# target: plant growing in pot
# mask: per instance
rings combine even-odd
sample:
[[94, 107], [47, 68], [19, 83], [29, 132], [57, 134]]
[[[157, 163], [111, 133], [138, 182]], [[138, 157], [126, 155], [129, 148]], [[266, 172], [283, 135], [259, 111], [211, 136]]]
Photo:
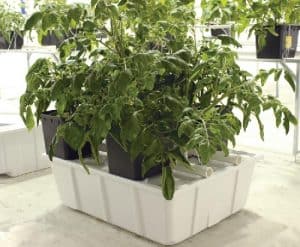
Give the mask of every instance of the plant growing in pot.
[[249, 31], [249, 36], [254, 32], [256, 36], [257, 56], [259, 58], [277, 58], [294, 57], [295, 55], [298, 41], [298, 37], [300, 9], [299, 1], [295, 0], [290, 1], [286, 0], [279, 1], [277, 0], [270, 0], [266, 1], [248, 1], [249, 6], [248, 17], [253, 25]]
[[[65, 204], [145, 236], [143, 232], [152, 231], [147, 237], [156, 240], [157, 235], [167, 236], [160, 242], [169, 244], [180, 241], [202, 229], [199, 222], [190, 223], [186, 218], [198, 219], [195, 213], [205, 203], [211, 199], [202, 197], [206, 189], [212, 194], [215, 187], [227, 187], [228, 183], [218, 183], [218, 177], [209, 181], [210, 187], [201, 187], [206, 182], [186, 175], [189, 184], [178, 191], [179, 185], [174, 177], [179, 166], [192, 171], [192, 165], [186, 157], [187, 152], [195, 150], [200, 159], [202, 167], [207, 164], [216, 151], [221, 150], [228, 155], [228, 142], [235, 143], [235, 137], [242, 127], [246, 128], [252, 116], [259, 122], [261, 136], [263, 137], [263, 124], [260, 117], [264, 110], [273, 109], [279, 126], [282, 122], [287, 132], [291, 123], [297, 122], [291, 112], [272, 96], [263, 95], [262, 86], [270, 75], [275, 74], [277, 80], [280, 74], [277, 70], [263, 71], [253, 78], [248, 72], [241, 70], [236, 61], [236, 54], [229, 45], [239, 45], [235, 40], [227, 36], [221, 36], [217, 39], [206, 41], [197, 46], [192, 33], [194, 23], [193, 12], [193, 1], [139, 1], [135, 5], [130, 1], [111, 2], [99, 0], [92, 2], [94, 20], [75, 36], [65, 41], [58, 50], [61, 59], [57, 65], [44, 58], [35, 63], [29, 72], [27, 90], [21, 99], [21, 116], [28, 127], [34, 126], [33, 109], [35, 104], [35, 116], [39, 121], [41, 112], [46, 110], [51, 101], [56, 102], [57, 114], [65, 120], [57, 129], [52, 145], [59, 139], [64, 139], [76, 149], [83, 165], [87, 166], [82, 156], [82, 147], [88, 142], [91, 146], [93, 158], [100, 163], [98, 148], [102, 141], [107, 139], [109, 170], [113, 175], [107, 173], [104, 169], [91, 167], [92, 176], [87, 176], [81, 168], [59, 159], [54, 160], [54, 172], [68, 181], [59, 181], [62, 194], [71, 191], [68, 195], [80, 194], [86, 188], [96, 188], [87, 193], [82, 193], [87, 197], [82, 205], [77, 205], [75, 200], [69, 200], [62, 197]], [[161, 171], [160, 183], [163, 196], [159, 193], [159, 188], [145, 182], [139, 183], [120, 178], [115, 175], [133, 179], [139, 179]], [[233, 186], [224, 193], [214, 193], [212, 197], [233, 195], [237, 174], [233, 171], [227, 180]], [[232, 196], [227, 201], [230, 209], [213, 223], [232, 214]], [[99, 40], [94, 34], [98, 29], [107, 34], [107, 40]], [[114, 170], [115, 146], [119, 157], [115, 163], [124, 170]], [[101, 196], [95, 210], [89, 199]], [[221, 212], [225, 203], [220, 200], [208, 206], [221, 205]], [[141, 220], [142, 214], [150, 216], [151, 220]], [[140, 224], [145, 224], [140, 232], [136, 230]], [[167, 238], [172, 235], [179, 235], [171, 241]], [[201, 199], [197, 207], [196, 198], [199, 194]], [[182, 215], [183, 208], [189, 215]], [[210, 218], [205, 214], [205, 223]], [[192, 224], [196, 227], [191, 234]], [[59, 169], [65, 164], [67, 169]], [[251, 181], [248, 173], [246, 181]], [[48, 152], [51, 159], [54, 153]], [[138, 207], [133, 202], [141, 203]], [[110, 210], [108, 214], [100, 213]], [[159, 212], [158, 216], [151, 212]], [[154, 46], [148, 47], [151, 42]], [[125, 203], [120, 206], [120, 201]]]
[[[90, 146], [87, 144], [81, 147], [77, 140], [76, 131], [79, 132], [79, 126], [70, 124], [69, 118], [80, 103], [80, 95], [76, 86], [80, 84], [83, 77], [89, 75], [87, 74], [88, 69], [87, 65], [78, 61], [71, 63], [63, 63], [58, 65], [49, 59], [39, 59], [31, 67], [26, 76], [27, 85], [26, 92], [20, 97], [20, 113], [24, 122], [28, 129], [32, 129], [35, 125], [35, 121], [33, 113], [34, 108], [37, 126], [40, 120], [42, 121], [45, 144], [47, 152], [52, 156], [54, 155], [64, 159], [74, 159], [78, 158], [77, 151], [82, 153], [82, 156], [89, 156], [91, 153]], [[56, 133], [63, 124], [66, 134], [62, 140], [56, 138]], [[47, 111], [51, 103], [54, 104], [54, 110]], [[77, 71], [77, 75], [74, 79], [73, 71]], [[53, 148], [50, 144], [53, 142], [56, 144]]]
[[56, 1], [37, 2], [37, 6], [39, 10], [35, 12], [30, 16], [26, 22], [25, 26], [25, 30], [28, 31], [36, 30], [38, 34], [38, 39], [39, 43], [45, 46], [54, 45], [58, 48], [64, 40], [76, 34], [78, 30], [81, 26], [81, 20], [85, 20], [88, 13], [86, 12], [88, 11], [86, 5], [80, 4], [76, 4], [72, 5], [66, 4], [66, 1], [58, 0]]
[[[162, 185], [165, 198], [172, 199], [174, 191], [174, 181], [171, 170], [178, 165], [191, 166], [184, 153], [195, 149], [202, 162], [207, 163], [212, 155], [221, 148], [227, 155], [228, 149], [226, 144], [229, 140], [234, 144], [234, 136], [239, 133], [242, 124], [232, 109], [240, 109], [243, 115], [243, 126], [246, 130], [252, 114], [257, 119], [263, 138], [263, 125], [259, 117], [263, 110], [272, 108], [277, 118], [277, 124], [281, 124], [281, 117], [288, 132], [290, 122], [295, 124], [296, 120], [287, 108], [283, 106], [271, 96], [264, 96], [258, 82], [264, 84], [268, 76], [275, 72], [277, 80], [279, 74], [278, 70], [262, 71], [253, 79], [247, 72], [241, 70], [235, 61], [236, 56], [227, 44], [237, 45], [236, 41], [229, 37], [220, 37], [222, 45], [215, 41], [202, 44], [199, 51], [190, 35], [186, 36], [189, 25], [181, 26], [183, 22], [193, 24], [194, 19], [184, 13], [190, 13], [192, 4], [168, 1], [160, 4], [153, 2], [151, 8], [145, 9], [143, 4], [132, 6], [126, 2], [119, 6], [106, 4], [101, 1], [94, 3], [95, 18], [93, 27], [83, 31], [60, 47], [59, 51], [62, 61], [58, 65], [45, 59], [37, 61], [27, 73], [27, 90], [21, 99], [21, 116], [29, 129], [34, 125], [31, 105], [35, 104], [37, 122], [41, 117], [42, 112], [47, 109], [51, 101], [55, 101], [57, 113], [64, 121], [56, 131], [56, 136], [52, 141], [52, 148], [61, 137], [77, 151], [82, 161], [82, 149], [86, 142], [90, 143], [94, 159], [100, 162], [98, 147], [108, 135], [108, 149], [109, 165], [121, 162], [118, 158], [114, 163], [113, 147], [126, 153], [125, 175], [117, 169], [110, 168], [111, 172], [128, 178], [139, 179], [155, 166], [155, 174], [162, 167]], [[93, 34], [95, 29], [104, 30], [109, 38], [98, 48], [95, 35], [90, 37], [89, 45], [85, 44], [88, 30]], [[164, 11], [154, 17], [151, 13], [166, 9], [181, 9], [181, 13], [166, 15]], [[149, 50], [148, 43], [154, 41], [164, 45], [164, 49]], [[165, 39], [161, 31], [176, 38], [176, 42], [171, 39]], [[127, 173], [132, 165], [137, 166], [129, 176]], [[170, 20], [170, 22], [157, 22], [158, 18]], [[106, 21], [110, 21], [110, 29], [105, 26]], [[53, 151], [51, 147], [49, 154], [52, 159]], [[136, 18], [138, 7], [140, 19]], [[132, 17], [134, 21], [130, 22], [128, 17]], [[125, 32], [128, 27], [132, 32]]]
[[23, 45], [23, 27], [25, 20], [24, 16], [20, 13], [13, 10], [7, 5], [3, 3], [0, 3], [0, 49], [21, 49]]

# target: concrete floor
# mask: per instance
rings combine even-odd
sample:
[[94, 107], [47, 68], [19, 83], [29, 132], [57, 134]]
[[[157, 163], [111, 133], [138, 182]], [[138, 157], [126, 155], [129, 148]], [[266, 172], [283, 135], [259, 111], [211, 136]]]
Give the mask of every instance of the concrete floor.
[[[159, 245], [81, 213], [70, 209], [61, 204], [50, 169], [16, 178], [9, 178], [5, 176], [0, 176], [0, 247], [92, 247], [141, 246], [150, 247]], [[291, 156], [286, 156], [270, 153], [264, 153], [264, 160], [258, 163], [255, 171], [248, 201], [245, 209], [211, 228], [178, 245], [184, 247], [196, 246], [209, 247], [300, 247], [300, 164], [294, 163]]]

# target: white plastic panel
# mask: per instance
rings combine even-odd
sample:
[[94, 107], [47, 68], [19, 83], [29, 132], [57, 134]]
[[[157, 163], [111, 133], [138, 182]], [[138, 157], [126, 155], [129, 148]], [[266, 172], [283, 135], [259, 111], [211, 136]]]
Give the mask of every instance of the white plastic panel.
[[214, 167], [215, 173], [210, 177], [205, 179], [178, 172], [174, 172], [177, 185], [173, 200], [169, 201], [165, 200], [158, 185], [160, 180], [158, 177], [139, 182], [125, 179], [109, 174], [106, 166], [98, 167], [90, 167], [91, 175], [87, 175], [77, 161], [66, 161], [55, 158], [53, 164], [53, 170], [61, 197], [64, 204], [101, 219], [164, 245], [170, 245], [178, 243], [205, 229], [210, 227], [241, 209], [246, 201], [254, 166], [255, 159], [249, 156], [243, 156], [242, 163], [238, 166], [226, 166]]
[[42, 158], [42, 154], [45, 152], [43, 136], [42, 135], [42, 127], [36, 128], [29, 132], [26, 128], [18, 125], [11, 124], [9, 125], [0, 127], [0, 174], [6, 174], [13, 177], [17, 176], [49, 167], [49, 163], [44, 161]]

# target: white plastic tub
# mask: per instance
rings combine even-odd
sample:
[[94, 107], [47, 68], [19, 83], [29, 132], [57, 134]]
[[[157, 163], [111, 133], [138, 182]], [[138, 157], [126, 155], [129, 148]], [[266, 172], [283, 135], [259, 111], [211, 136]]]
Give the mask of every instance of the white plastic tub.
[[9, 118], [5, 118], [1, 115], [0, 122], [0, 174], [6, 174], [13, 177], [17, 176], [49, 167], [49, 163], [44, 161], [42, 158], [42, 155], [45, 151], [41, 125], [39, 128], [35, 128], [30, 132], [18, 121], [13, 121]]
[[93, 162], [89, 160], [91, 173], [89, 176], [77, 161], [67, 161], [55, 158], [53, 162], [53, 171], [61, 198], [65, 205], [93, 216], [164, 245], [172, 245], [184, 240], [215, 224], [242, 209], [246, 201], [253, 171], [255, 159], [244, 154], [240, 166], [233, 166], [213, 161], [215, 172], [210, 178], [202, 179], [197, 176], [175, 171], [176, 189], [173, 200], [169, 201], [164, 199], [161, 192], [159, 176], [140, 182], [133, 181], [109, 174], [107, 166], [95, 166]]

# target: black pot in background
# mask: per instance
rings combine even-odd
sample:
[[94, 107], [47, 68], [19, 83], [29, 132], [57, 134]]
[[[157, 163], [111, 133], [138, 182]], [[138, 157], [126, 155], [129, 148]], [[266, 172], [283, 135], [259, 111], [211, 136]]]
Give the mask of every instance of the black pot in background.
[[113, 138], [109, 135], [106, 140], [107, 147], [109, 172], [112, 174], [133, 180], [142, 180], [145, 178], [154, 176], [160, 174], [162, 169], [159, 165], [154, 167], [147, 172], [143, 178], [142, 173], [142, 165], [143, 157], [139, 156], [133, 161], [131, 161], [130, 156]]
[[56, 46], [58, 48], [63, 41], [64, 40], [59, 38], [55, 35], [56, 34], [52, 32], [48, 32], [47, 35], [42, 38], [42, 42], [41, 42], [43, 46]]
[[0, 49], [21, 49], [23, 45], [24, 41], [22, 36], [21, 36], [15, 32], [11, 32], [11, 36], [10, 38], [11, 42], [10, 43], [6, 41], [2, 35], [0, 33]]
[[[275, 29], [275, 30], [278, 35], [279, 36], [275, 36], [268, 32], [267, 34], [266, 41], [266, 45], [263, 47], [259, 49], [258, 42], [258, 36], [256, 36], [256, 50], [257, 58], [273, 58], [277, 59], [286, 58], [291, 58], [295, 56], [297, 47], [298, 39], [298, 34], [299, 26], [295, 25], [277, 25]], [[290, 47], [285, 46], [290, 44]]]
[[[59, 117], [56, 115], [56, 111], [52, 110], [54, 111], [48, 111], [43, 113], [41, 117], [43, 130], [44, 140], [46, 149], [46, 153], [48, 154], [49, 148], [53, 138], [55, 136], [58, 126], [62, 124], [63, 120]], [[64, 140], [60, 140], [57, 145], [55, 151], [54, 156], [66, 160], [71, 160], [78, 159], [78, 155], [76, 150], [72, 149]], [[89, 144], [87, 144], [83, 147], [82, 152], [84, 157], [91, 156], [91, 148]]]
[[220, 35], [224, 35], [231, 36], [231, 29], [230, 27], [218, 28], [213, 28], [212, 26], [211, 31], [211, 35], [215, 37], [216, 37]]

